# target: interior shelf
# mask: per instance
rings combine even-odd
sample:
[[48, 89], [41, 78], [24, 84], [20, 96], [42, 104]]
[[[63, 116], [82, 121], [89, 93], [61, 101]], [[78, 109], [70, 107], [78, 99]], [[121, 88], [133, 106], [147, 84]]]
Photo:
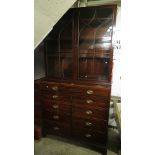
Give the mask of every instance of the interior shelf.
[[[100, 18], [102, 17], [98, 18], [100, 17], [92, 19], [96, 21], [97, 20], [108, 20], [106, 19], [111, 20], [114, 18], [110, 17], [108, 17]], [[85, 21], [92, 20], [89, 18], [90, 19], [87, 18], [81, 18], [78, 20]]]
[[53, 28], [53, 29], [49, 35], [46, 40], [46, 63], [48, 66], [47, 76], [53, 77], [57, 77], [61, 79], [67, 78], [75, 81], [83, 75], [82, 79], [98, 81], [103, 80], [109, 80], [111, 67], [112, 63], [111, 64], [113, 54], [112, 39], [113, 25], [114, 21], [112, 8], [98, 8], [94, 9], [90, 8], [84, 8], [84, 11], [82, 8], [78, 10], [71, 12], [66, 16], [59, 21]]

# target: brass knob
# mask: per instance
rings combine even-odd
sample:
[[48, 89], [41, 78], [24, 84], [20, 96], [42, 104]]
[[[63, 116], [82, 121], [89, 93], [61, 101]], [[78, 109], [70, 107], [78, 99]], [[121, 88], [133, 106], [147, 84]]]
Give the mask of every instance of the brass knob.
[[93, 90], [87, 90], [87, 94], [93, 94]]
[[57, 86], [53, 86], [52, 89], [52, 90], [57, 91], [58, 89], [58, 87]]
[[88, 126], [92, 126], [92, 123], [90, 122], [86, 122], [85, 125]]
[[59, 105], [56, 105], [56, 104], [52, 106], [54, 109], [58, 109], [59, 107]]
[[93, 100], [86, 100], [86, 103], [91, 104], [89, 103], [93, 103]]
[[91, 110], [87, 110], [86, 113], [88, 115], [92, 114], [93, 112]]
[[56, 126], [52, 128], [55, 130], [59, 130], [60, 128]]
[[54, 115], [53, 118], [53, 119], [57, 119], [58, 121], [59, 117], [58, 115]]
[[55, 99], [59, 97], [57, 95], [53, 95], [52, 98]]
[[90, 134], [85, 134], [86, 139], [87, 138], [91, 138], [93, 136]]
[[46, 88], [48, 88], [48, 85], [46, 85]]

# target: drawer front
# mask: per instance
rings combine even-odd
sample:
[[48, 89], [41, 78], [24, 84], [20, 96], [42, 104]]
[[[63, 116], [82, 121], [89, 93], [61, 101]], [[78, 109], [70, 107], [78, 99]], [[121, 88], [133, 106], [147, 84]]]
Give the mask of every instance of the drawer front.
[[75, 86], [77, 87], [72, 87], [71, 90], [73, 93], [79, 93], [83, 95], [91, 96], [95, 95], [105, 97], [110, 97], [110, 93], [111, 93], [110, 89], [106, 88], [100, 88], [85, 86], [79, 86], [81, 87]]
[[88, 96], [94, 95], [109, 97], [110, 97], [110, 92], [111, 94], [110, 86], [109, 88], [105, 87], [94, 86], [80, 85], [64, 84], [57, 83], [51, 82], [42, 82], [41, 85], [41, 90], [46, 92], [61, 93], [61, 92], [66, 93], [79, 93], [85, 95], [90, 95]]
[[74, 129], [73, 134], [74, 138], [79, 139], [90, 142], [97, 143], [102, 143], [102, 145], [106, 145], [107, 139], [107, 134], [105, 133], [96, 132], [90, 131], [86, 129], [79, 128], [75, 130]]
[[69, 124], [71, 123], [71, 117], [70, 113], [66, 114], [65, 112], [55, 111], [49, 111], [51, 112], [47, 111], [44, 110], [43, 113], [43, 117], [44, 119], [53, 121], [63, 123], [63, 122]]
[[58, 123], [57, 122], [53, 122], [45, 120], [44, 121], [44, 130], [45, 130], [47, 134], [51, 134], [61, 136], [70, 137], [71, 133], [71, 130], [70, 125]]
[[72, 106], [71, 105], [71, 100], [69, 100], [66, 98], [67, 99], [55, 100], [46, 98], [42, 98], [42, 100], [41, 100], [43, 105], [48, 106], [55, 104], [64, 104]]
[[89, 130], [98, 131], [104, 133], [107, 131], [107, 127], [108, 121], [101, 120], [97, 119], [89, 119], [91, 120], [87, 119], [81, 119], [73, 118], [72, 122], [73, 126], [73, 128], [75, 131], [77, 127], [84, 128]]
[[42, 100], [47, 99], [53, 101], [70, 101], [71, 99], [71, 95], [68, 93], [62, 93], [64, 94], [60, 93], [51, 93], [47, 92], [49, 93], [45, 92], [43, 92], [41, 93], [42, 99]]
[[96, 106], [104, 108], [108, 108], [109, 107], [109, 103], [108, 99], [102, 97], [94, 96], [85, 96], [79, 95], [75, 94], [77, 95], [74, 94], [72, 97], [72, 100], [73, 104], [76, 104], [90, 106]]
[[59, 93], [64, 92], [69, 92], [70, 88], [70, 86], [64, 86], [63, 84], [55, 83], [51, 83], [47, 82], [49, 83], [42, 83], [41, 85], [41, 89], [42, 91], [51, 92]]
[[41, 103], [43, 103], [43, 107], [45, 110], [50, 112], [51, 111], [58, 111], [67, 113], [71, 113], [71, 103], [67, 102], [59, 101], [55, 101], [45, 100]]
[[74, 105], [72, 109], [73, 111], [72, 110], [73, 117], [80, 118], [90, 119], [95, 118], [97, 119], [108, 120], [108, 114], [109, 112], [107, 108], [104, 108], [100, 109], [102, 108], [90, 107], [90, 106], [88, 107], [84, 106]]
[[43, 82], [45, 83], [41, 83], [41, 90], [49, 91], [58, 92], [59, 91], [59, 87], [60, 87], [58, 83], [49, 83]]

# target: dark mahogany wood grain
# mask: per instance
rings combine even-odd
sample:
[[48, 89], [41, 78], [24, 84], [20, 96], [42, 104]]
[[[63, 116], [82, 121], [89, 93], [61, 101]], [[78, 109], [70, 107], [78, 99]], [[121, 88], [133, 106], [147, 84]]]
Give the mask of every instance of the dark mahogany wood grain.
[[53, 104], [52, 106], [50, 105], [51, 106], [47, 105], [49, 106], [44, 106], [44, 109], [49, 112], [53, 113], [56, 112], [62, 114], [60, 113], [70, 114], [71, 112], [71, 106], [66, 104]]
[[[107, 6], [89, 7], [71, 9], [61, 18], [53, 28], [53, 29], [44, 40], [46, 77], [38, 83], [40, 84], [35, 86], [35, 93], [34, 97], [36, 103], [41, 103], [43, 128], [43, 133], [73, 138], [92, 144], [97, 147], [96, 142], [102, 146], [103, 154], [106, 154], [107, 132], [110, 100], [111, 94], [111, 84], [113, 57], [112, 36], [116, 18], [116, 5], [105, 5]], [[35, 118], [39, 117], [39, 113], [36, 111]]]
[[62, 123], [70, 125], [71, 123], [71, 115], [68, 113], [57, 111], [59, 112], [54, 111], [50, 112], [48, 111], [44, 111], [44, 119], [55, 122]]
[[73, 94], [72, 96], [72, 100], [73, 104], [80, 105], [97, 107], [108, 108], [109, 106], [109, 102], [107, 98], [108, 97], [93, 96], [85, 96], [82, 94]]
[[34, 139], [39, 140], [41, 139], [42, 135], [42, 107], [41, 103], [40, 88], [40, 84], [41, 80], [35, 80], [34, 83]]
[[103, 108], [94, 107], [86, 106], [73, 105], [72, 111], [72, 115], [75, 117], [82, 118], [92, 119], [90, 118], [98, 118], [103, 120], [107, 120], [108, 118], [109, 109]]
[[78, 126], [79, 127], [84, 128], [90, 130], [91, 130], [95, 132], [98, 131], [96, 132], [100, 132], [105, 133], [107, 130], [107, 125], [108, 121], [107, 120], [93, 119], [85, 119], [87, 118], [82, 119], [74, 117], [72, 119], [73, 130], [76, 130]]
[[44, 129], [47, 135], [48, 134], [52, 134], [60, 136], [70, 137], [71, 135], [71, 129], [70, 125], [64, 124], [57, 122], [53, 122], [48, 120], [44, 120]]
[[82, 128], [78, 128], [75, 130], [73, 130], [73, 137], [81, 140], [81, 139], [85, 141], [98, 143], [102, 143], [103, 146], [107, 145], [106, 144], [106, 140], [107, 136], [105, 131], [105, 133], [96, 132], [86, 129]]

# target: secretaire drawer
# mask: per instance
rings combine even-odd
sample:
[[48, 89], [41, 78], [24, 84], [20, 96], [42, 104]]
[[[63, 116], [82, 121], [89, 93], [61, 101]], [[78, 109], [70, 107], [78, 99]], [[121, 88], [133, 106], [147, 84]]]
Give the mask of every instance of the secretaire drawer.
[[72, 109], [72, 113], [73, 117], [82, 118], [88, 119], [95, 118], [104, 120], [108, 120], [108, 114], [109, 112], [107, 108], [103, 108], [91, 107], [90, 106], [88, 107], [84, 106], [74, 105]]

